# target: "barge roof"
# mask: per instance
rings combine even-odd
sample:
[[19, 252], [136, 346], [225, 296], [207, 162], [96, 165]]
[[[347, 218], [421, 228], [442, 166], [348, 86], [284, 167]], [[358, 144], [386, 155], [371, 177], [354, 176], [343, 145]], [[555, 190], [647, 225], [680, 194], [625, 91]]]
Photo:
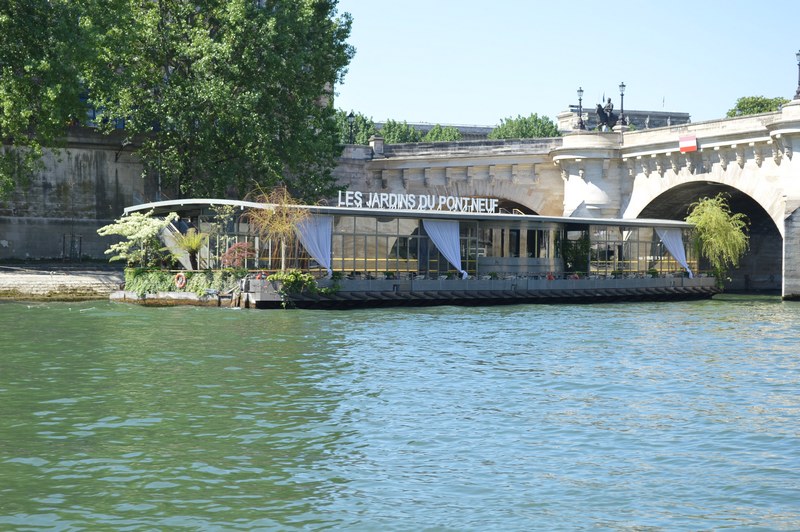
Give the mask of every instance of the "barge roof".
[[[315, 214], [341, 216], [389, 216], [405, 218], [423, 218], [474, 221], [528, 221], [544, 223], [641, 227], [657, 227], [692, 228], [691, 224], [682, 221], [661, 219], [565, 217], [533, 215], [509, 213], [482, 213], [435, 210], [374, 209], [368, 208], [339, 207], [319, 205], [299, 205], [295, 207], [306, 209]], [[240, 200], [220, 199], [198, 199], [194, 198], [151, 202], [127, 207], [123, 210], [125, 214], [153, 210], [157, 215], [172, 212], [200, 211], [206, 208], [218, 205], [229, 205], [241, 209], [263, 209], [271, 207], [271, 204]]]

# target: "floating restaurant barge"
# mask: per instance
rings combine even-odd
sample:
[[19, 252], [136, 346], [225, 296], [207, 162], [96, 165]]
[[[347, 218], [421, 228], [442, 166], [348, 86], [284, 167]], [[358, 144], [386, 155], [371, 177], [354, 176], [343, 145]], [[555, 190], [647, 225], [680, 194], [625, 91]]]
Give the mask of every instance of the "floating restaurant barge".
[[[223, 254], [236, 243], [247, 242], [253, 252], [244, 266], [252, 272], [241, 282], [241, 304], [254, 307], [342, 308], [392, 306], [463, 305], [701, 299], [710, 297], [719, 292], [713, 276], [697, 275], [697, 260], [686, 246], [692, 227], [684, 222], [664, 220], [545, 217], [514, 212], [499, 212], [496, 200], [444, 196], [382, 195], [347, 192], [340, 195], [338, 206], [281, 206], [229, 200], [177, 200], [130, 206], [125, 212], [179, 213], [183, 226], [192, 225], [214, 236], [200, 255], [201, 268], [219, 268]], [[249, 209], [284, 209], [304, 212], [296, 225], [296, 242], [289, 244], [256, 235], [248, 220]], [[287, 268], [314, 275], [315, 282], [297, 285], [270, 278], [268, 274]], [[221, 230], [213, 212], [223, 205], [235, 206], [238, 215]]]

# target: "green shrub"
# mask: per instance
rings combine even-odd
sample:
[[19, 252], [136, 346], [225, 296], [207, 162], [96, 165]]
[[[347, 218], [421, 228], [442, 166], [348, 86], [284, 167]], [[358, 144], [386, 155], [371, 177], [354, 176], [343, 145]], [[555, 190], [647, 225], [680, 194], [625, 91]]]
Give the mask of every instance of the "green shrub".
[[199, 296], [205, 295], [208, 290], [217, 290], [221, 292], [226, 292], [237, 287], [239, 280], [246, 275], [247, 271], [234, 269], [179, 272], [186, 276], [187, 281], [185, 286], [180, 290], [175, 284], [176, 272], [165, 270], [157, 270], [141, 268], [130, 268], [125, 270], [125, 290], [135, 292], [140, 297], [149, 294], [154, 294], [158, 292], [182, 292], [195, 293]]
[[144, 268], [127, 268], [125, 271], [125, 289], [128, 291], [136, 292], [139, 297], [143, 297], [147, 294], [153, 294], [158, 292], [175, 291], [174, 274], [166, 270], [152, 270]]
[[268, 281], [282, 282], [281, 292], [286, 294], [299, 293], [306, 291], [310, 293], [315, 293], [319, 290], [316, 281], [312, 275], [295, 269], [293, 269], [274, 273], [267, 277]]

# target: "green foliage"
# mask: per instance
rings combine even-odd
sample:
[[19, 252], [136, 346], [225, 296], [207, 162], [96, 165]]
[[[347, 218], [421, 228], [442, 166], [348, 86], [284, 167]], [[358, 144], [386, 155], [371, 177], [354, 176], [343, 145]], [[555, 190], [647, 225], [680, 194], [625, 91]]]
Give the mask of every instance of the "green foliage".
[[528, 117], [523, 117], [519, 115], [515, 118], [502, 119], [500, 125], [491, 131], [488, 136], [489, 139], [537, 138], [558, 137], [560, 136], [557, 126], [551, 119], [545, 116], [540, 117], [535, 112]]
[[112, 244], [104, 253], [113, 255], [109, 260], [126, 260], [128, 265], [132, 266], [137, 265], [141, 267], [160, 265], [165, 258], [165, 249], [162, 245], [159, 236], [161, 230], [179, 217], [174, 211], [162, 219], [152, 217], [153, 211], [146, 213], [137, 212], [120, 218], [113, 223], [100, 228], [96, 232], [102, 236], [110, 236], [115, 235], [123, 237], [125, 240]]
[[185, 234], [175, 234], [176, 246], [190, 254], [194, 253], [195, 254], [199, 252], [207, 243], [208, 239], [208, 235], [198, 231], [194, 228], [189, 228]]
[[285, 309], [287, 305], [291, 305], [291, 295], [301, 293], [330, 295], [336, 293], [340, 288], [339, 279], [334, 280], [334, 284], [328, 288], [320, 288], [312, 275], [296, 269], [277, 272], [268, 276], [267, 281], [281, 283], [278, 292], [282, 299], [282, 305]]
[[[463, 139], [461, 133], [456, 127], [436, 125], [425, 135], [420, 131], [405, 122], [397, 122], [388, 118], [379, 132], [372, 119], [360, 114], [354, 114], [353, 129], [354, 143], [365, 145], [369, 143], [369, 138], [374, 135], [379, 135], [383, 137], [386, 143], [391, 144], [422, 142], [455, 141]], [[341, 144], [349, 144], [350, 125], [347, 119], [348, 113], [340, 109], [336, 113], [336, 120], [339, 131], [339, 137]]]
[[561, 251], [564, 262], [564, 267], [566, 272], [579, 272], [583, 273], [588, 272], [591, 247], [588, 233], [584, 232], [578, 240], [569, 240], [565, 238], [560, 242], [562, 246]]
[[136, 293], [140, 298], [147, 294], [154, 294], [160, 292], [176, 291], [174, 280], [174, 274], [167, 270], [152, 270], [141, 268], [129, 268], [125, 270], [125, 289]]
[[726, 117], [732, 117], [777, 111], [785, 104], [790, 101], [782, 97], [768, 98], [761, 96], [750, 96], [748, 97], [742, 97], [737, 100], [735, 106], [727, 112]]
[[388, 119], [384, 124], [379, 133], [384, 139], [385, 143], [390, 144], [397, 144], [418, 142], [422, 139], [422, 135], [420, 131], [409, 125], [404, 120], [403, 123]]
[[209, 235], [198, 231], [194, 228], [189, 228], [185, 234], [181, 234], [179, 233], [174, 235], [176, 245], [188, 254], [191, 266], [194, 271], [198, 268], [198, 264], [197, 257], [202, 248], [208, 244]]
[[185, 292], [194, 293], [200, 296], [205, 295], [208, 290], [216, 290], [220, 292], [227, 292], [237, 287], [239, 280], [246, 275], [246, 271], [236, 269], [212, 270], [189, 272], [182, 272], [187, 278], [186, 285], [181, 289], [177, 288], [175, 281], [176, 272], [160, 269], [134, 268], [126, 268], [125, 273], [125, 290], [137, 293], [139, 297], [160, 292]]
[[[258, 185], [270, 187], [281, 182], [306, 201], [329, 195], [337, 188], [331, 171], [340, 152], [334, 111], [330, 101], [331, 87], [341, 80], [354, 51], [346, 42], [351, 28], [351, 15], [337, 12], [335, 0], [272, 0], [265, 8], [252, 0], [201, 2], [118, 0], [5, 0], [0, 15], [0, 139], [26, 148], [35, 156], [42, 146], [54, 146], [70, 124], [87, 123], [86, 107], [80, 95], [88, 95], [88, 105], [98, 110], [97, 127], [108, 132], [124, 121], [127, 140], [133, 140], [147, 172], [159, 172], [164, 185], [176, 187], [181, 195], [214, 197], [234, 192], [241, 196]], [[17, 165], [3, 158], [0, 162], [0, 188], [7, 190], [15, 183]], [[22, 158], [24, 174], [31, 171], [28, 159]]]
[[[0, 198], [8, 196], [15, 186], [41, 167], [42, 146], [56, 147], [62, 144], [63, 133], [70, 124], [87, 114], [80, 100], [82, 90], [81, 73], [90, 64], [92, 57], [85, 43], [91, 38], [82, 19], [82, 3], [65, 0], [4, 0], [0, 6], [0, 143]], [[18, 150], [10, 149], [12, 143]]]
[[694, 237], [695, 245], [702, 256], [707, 258], [717, 278], [721, 282], [724, 277], [728, 267], [737, 267], [740, 260], [747, 250], [749, 243], [749, 237], [746, 232], [748, 221], [744, 214], [731, 212], [725, 194], [721, 193], [713, 198], [705, 197], [696, 202], [692, 203], [686, 221], [695, 226]]
[[[375, 125], [372, 119], [359, 113], [354, 113], [353, 130], [354, 143], [358, 145], [368, 145], [370, 137], [377, 134]], [[338, 109], [335, 116], [340, 144], [349, 144], [350, 136], [350, 125], [347, 118], [349, 113], [343, 110]]]
[[314, 277], [310, 274], [301, 272], [301, 270], [292, 269], [274, 273], [268, 276], [267, 280], [271, 282], [279, 282], [282, 284], [281, 289], [281, 294], [292, 294], [304, 292], [312, 293], [316, 293], [318, 289], [317, 283]]
[[236, 206], [224, 204], [222, 205], [212, 205], [210, 209], [214, 212], [213, 225], [211, 231], [214, 235], [224, 235], [226, 232], [229, 225], [236, 217]]
[[461, 133], [456, 127], [450, 126], [443, 127], [437, 123], [422, 139], [423, 142], [456, 141], [463, 139]]

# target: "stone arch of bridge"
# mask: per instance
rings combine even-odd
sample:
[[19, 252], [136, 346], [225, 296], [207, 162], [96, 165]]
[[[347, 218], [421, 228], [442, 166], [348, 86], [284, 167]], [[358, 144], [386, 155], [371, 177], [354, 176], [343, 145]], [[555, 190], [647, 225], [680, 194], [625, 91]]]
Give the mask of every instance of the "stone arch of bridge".
[[500, 198], [498, 198], [498, 209], [502, 212], [516, 214], [537, 215], [538, 213], [532, 209], [516, 201]]
[[732, 211], [745, 214], [749, 221], [750, 249], [734, 272], [729, 273], [730, 279], [727, 283], [727, 288], [732, 290], [753, 291], [776, 291], [781, 289], [781, 276], [783, 268], [783, 237], [779, 228], [772, 217], [758, 201], [743, 191], [732, 186], [718, 182], [704, 180], [684, 183], [668, 189], [656, 197], [639, 212], [637, 218], [661, 218], [683, 220], [687, 216], [690, 204], [704, 197], [713, 197], [720, 193], [726, 194]]
[[[737, 198], [749, 198], [749, 204], [760, 219], [765, 214], [772, 222], [782, 239], [784, 232], [784, 208], [783, 191], [759, 179], [720, 179], [711, 174], [695, 174], [690, 177], [677, 180], [662, 178], [652, 174], [649, 178], [635, 185], [623, 218], [660, 217], [647, 214], [657, 211], [666, 213], [661, 218], [684, 219], [691, 203], [705, 196], [713, 196], [720, 192], [724, 192], [730, 195], [732, 203], [737, 202]], [[679, 211], [682, 205], [683, 212], [673, 212], [677, 207]], [[753, 203], [762, 209], [756, 210]]]
[[463, 197], [482, 197], [498, 199], [498, 206], [511, 214], [515, 209], [525, 214], [536, 214], [550, 216], [561, 216], [563, 207], [563, 193], [555, 195], [528, 185], [516, 184], [512, 182], [498, 179], [493, 182], [489, 180], [475, 180], [471, 183], [460, 183], [455, 186], [446, 187], [438, 193]]

